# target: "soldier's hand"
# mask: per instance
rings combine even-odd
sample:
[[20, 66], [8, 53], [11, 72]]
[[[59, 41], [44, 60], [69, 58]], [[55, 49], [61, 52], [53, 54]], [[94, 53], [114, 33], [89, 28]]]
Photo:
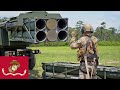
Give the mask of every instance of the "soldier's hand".
[[76, 34], [74, 30], [71, 34], [70, 45], [71, 43], [76, 41]]
[[70, 39], [70, 43], [68, 44], [70, 44], [76, 41], [76, 39], [77, 38], [73, 37]]
[[74, 37], [72, 37], [70, 41], [72, 42], [77, 40], [76, 39], [75, 37]]
[[74, 30], [71, 34], [71, 37], [76, 37], [76, 32]]

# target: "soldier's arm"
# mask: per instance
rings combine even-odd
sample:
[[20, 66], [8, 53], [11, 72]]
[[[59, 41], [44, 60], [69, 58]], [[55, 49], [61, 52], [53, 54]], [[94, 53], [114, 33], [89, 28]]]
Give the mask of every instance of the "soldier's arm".
[[92, 36], [92, 39], [95, 45], [96, 51], [97, 56], [98, 54], [98, 39], [94, 36]]
[[95, 43], [96, 51], [97, 56], [98, 54], [98, 39], [96, 37]]
[[96, 50], [96, 57], [97, 55], [96, 60], [96, 66], [100, 65], [99, 64], [99, 58], [98, 53], [98, 49], [97, 45], [98, 47], [97, 43], [95, 44]]
[[76, 49], [80, 47], [81, 45], [81, 39], [76, 41], [75, 40], [71, 41], [70, 44], [70, 48], [72, 49]]
[[95, 46], [96, 50], [97, 60], [99, 59], [98, 52], [98, 40], [99, 39], [95, 38]]
[[98, 56], [98, 44], [96, 43], [95, 47], [96, 45], [96, 53]]

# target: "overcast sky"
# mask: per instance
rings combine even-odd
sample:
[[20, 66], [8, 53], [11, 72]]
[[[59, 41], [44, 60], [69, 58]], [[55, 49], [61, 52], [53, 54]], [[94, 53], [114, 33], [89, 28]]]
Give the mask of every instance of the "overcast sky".
[[[59, 13], [61, 14], [63, 18], [68, 18], [69, 20], [69, 26], [71, 27], [75, 27], [77, 21], [81, 20], [82, 21], [85, 23], [93, 24], [92, 25], [95, 30], [96, 27], [100, 25], [100, 23], [104, 21], [105, 23], [106, 21], [106, 24], [107, 28], [112, 27], [114, 27], [118, 29], [120, 26], [120, 11], [46, 11], [49, 13]], [[12, 17], [17, 16], [21, 13], [27, 12], [29, 11], [0, 11], [0, 17]]]

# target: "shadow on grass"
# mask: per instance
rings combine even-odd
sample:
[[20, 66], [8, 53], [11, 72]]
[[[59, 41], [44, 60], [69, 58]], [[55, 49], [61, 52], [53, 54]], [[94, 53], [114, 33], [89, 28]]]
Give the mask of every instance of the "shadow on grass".
[[39, 73], [39, 70], [36, 70], [32, 69], [34, 70], [29, 70], [29, 79], [42, 79]]

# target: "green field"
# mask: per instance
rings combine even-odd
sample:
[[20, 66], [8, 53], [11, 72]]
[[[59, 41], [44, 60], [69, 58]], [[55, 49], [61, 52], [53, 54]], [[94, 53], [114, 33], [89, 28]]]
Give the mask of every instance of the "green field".
[[[60, 46], [62, 47], [29, 47], [34, 50], [35, 49], [39, 49], [41, 52], [41, 54], [36, 55], [36, 65], [34, 69], [35, 70], [29, 71], [31, 72], [31, 76], [33, 75], [34, 77], [39, 78], [40, 78], [42, 72], [41, 63], [44, 62], [71, 62], [80, 63], [77, 60], [76, 55], [76, 51], [78, 50], [72, 50], [68, 47]], [[120, 66], [120, 46], [100, 46], [98, 47], [99, 53], [99, 62], [101, 65], [114, 66]]]

